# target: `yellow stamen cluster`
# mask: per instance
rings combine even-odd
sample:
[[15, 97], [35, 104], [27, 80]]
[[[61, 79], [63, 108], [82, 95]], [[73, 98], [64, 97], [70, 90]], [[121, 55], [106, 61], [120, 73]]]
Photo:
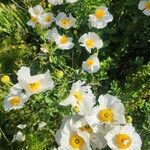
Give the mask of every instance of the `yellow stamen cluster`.
[[75, 97], [76, 98], [78, 103], [81, 103], [83, 99], [83, 96], [81, 92], [80, 91], [76, 91], [72, 93], [73, 97], [74, 95]]
[[71, 22], [72, 21], [68, 18], [64, 18], [62, 19], [61, 20], [61, 24], [64, 26], [68, 26], [66, 27], [70, 26]]
[[70, 144], [72, 148], [77, 149], [81, 149], [83, 146], [85, 142], [83, 138], [77, 134], [73, 134], [73, 136], [72, 134], [69, 140], [69, 144]]
[[33, 92], [34, 92], [40, 89], [41, 85], [40, 81], [32, 83], [31, 82], [28, 86], [30, 91], [31, 90]]
[[32, 22], [35, 23], [36, 23], [38, 19], [37, 18], [32, 16], [31, 19]]
[[87, 66], [91, 67], [94, 63], [94, 61], [92, 59], [88, 59], [86, 62]]
[[97, 19], [102, 19], [105, 15], [105, 11], [101, 9], [97, 9], [95, 12], [95, 15]]
[[62, 44], [64, 44], [68, 43], [69, 39], [69, 38], [64, 35], [64, 37], [63, 35], [60, 39], [60, 43]]
[[145, 6], [145, 8], [149, 10], [150, 12], [150, 2], [147, 2]]
[[89, 49], [90, 48], [94, 47], [95, 42], [94, 39], [87, 39], [86, 41], [86, 45]]
[[16, 96], [13, 96], [10, 100], [10, 104], [13, 106], [18, 106], [21, 102], [21, 101], [20, 97]]
[[93, 130], [88, 124], [80, 128], [81, 131], [85, 131], [89, 133], [89, 134], [93, 133]]
[[128, 136], [130, 135], [124, 134], [119, 134], [115, 136], [115, 142], [118, 148], [121, 149], [128, 149], [130, 146], [132, 142], [130, 137]]
[[50, 22], [51, 20], [51, 16], [46, 16], [44, 20], [46, 21], [44, 22]]
[[112, 122], [113, 118], [113, 113], [111, 109], [104, 109], [100, 111], [99, 111], [98, 115], [98, 119], [103, 122]]

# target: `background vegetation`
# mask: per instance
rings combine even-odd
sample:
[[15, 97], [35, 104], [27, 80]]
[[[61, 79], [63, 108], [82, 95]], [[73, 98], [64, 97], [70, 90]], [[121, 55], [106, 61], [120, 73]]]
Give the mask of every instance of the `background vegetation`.
[[[63, 118], [70, 113], [70, 108], [64, 108], [57, 104], [61, 101], [69, 94], [69, 90], [73, 82], [80, 80], [84, 80], [92, 86], [92, 89], [97, 97], [108, 92], [119, 97], [125, 105], [127, 118], [132, 119], [134, 125], [141, 136], [143, 143], [142, 150], [149, 150], [150, 146], [150, 63], [149, 59], [150, 53], [150, 17], [144, 15], [138, 8], [139, 0], [81, 0], [73, 5], [66, 4], [59, 6], [51, 7], [46, 0], [1, 0], [0, 5], [0, 76], [5, 74], [10, 75], [13, 84], [17, 83], [16, 71], [23, 65], [32, 67], [32, 74], [41, 73], [49, 69], [55, 82], [55, 87], [53, 91], [42, 93], [31, 97], [31, 99], [27, 102], [25, 107], [20, 110], [5, 112], [2, 103], [5, 97], [8, 93], [11, 86], [0, 83], [0, 150], [9, 150], [13, 149], [18, 150], [22, 150], [26, 149], [31, 150], [52, 150], [56, 145], [54, 137], [55, 132], [59, 127]], [[55, 15], [61, 10], [67, 13], [71, 12], [77, 20], [77, 28], [66, 31], [69, 35], [74, 37], [77, 41], [82, 34], [89, 31], [93, 31], [99, 34], [104, 42], [104, 47], [99, 50], [99, 58], [101, 62], [101, 68], [99, 72], [93, 75], [85, 73], [81, 70], [81, 66], [83, 59], [85, 60], [89, 55], [84, 48], [80, 47], [78, 43], [71, 51], [63, 51], [55, 48], [55, 45], [47, 43], [44, 37], [46, 30], [41, 30], [40, 28], [34, 29], [26, 25], [26, 23], [30, 18], [27, 8], [40, 4], [49, 11], [52, 11]], [[103, 3], [108, 6], [111, 13], [114, 17], [114, 20], [105, 28], [101, 30], [89, 29], [87, 23], [88, 15], [93, 12], [95, 8]], [[22, 131], [26, 136], [26, 140], [21, 143], [11, 143], [14, 134], [18, 133], [17, 125], [22, 123], [23, 124], [27, 124], [27, 128]], [[37, 125], [39, 121], [45, 121], [48, 125], [41, 131], [37, 130]], [[40, 48], [43, 44], [45, 46], [50, 50], [47, 54], [41, 52]], [[63, 71], [63, 77], [60, 72], [60, 71]]]

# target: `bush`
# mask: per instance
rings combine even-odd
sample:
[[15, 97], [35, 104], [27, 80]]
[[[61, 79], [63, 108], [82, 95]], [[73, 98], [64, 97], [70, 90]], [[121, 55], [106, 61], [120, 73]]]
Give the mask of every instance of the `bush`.
[[[150, 95], [150, 90], [149, 86], [150, 80], [150, 64], [149, 60], [150, 52], [149, 50], [150, 46], [150, 17], [143, 14], [138, 8], [139, 0], [93, 0], [80, 0], [74, 4], [66, 4], [58, 6], [52, 6], [46, 1], [41, 0], [36, 1], [30, 0], [25, 0], [21, 1], [17, 0], [15, 1], [2, 1], [0, 4], [0, 32], [1, 36], [0, 41], [0, 76], [9, 75], [11, 79], [12, 83], [8, 84], [0, 83], [0, 149], [4, 150], [11, 149], [27, 149], [31, 150], [52, 149], [57, 146], [54, 136], [61, 123], [62, 119], [71, 113], [69, 108], [64, 108], [58, 104], [59, 102], [65, 99], [69, 93], [72, 84], [78, 80], [85, 81], [91, 85], [94, 93], [97, 97], [101, 94], [109, 93], [120, 98], [124, 104], [126, 109], [126, 116], [129, 121], [132, 120], [134, 125], [143, 140], [142, 150], [148, 150], [150, 146], [150, 128], [150, 105], [149, 101]], [[76, 42], [73, 50], [63, 51], [57, 48], [54, 44], [50, 43], [45, 39], [46, 29], [41, 29], [40, 27], [34, 28], [30, 27], [26, 24], [30, 18], [30, 14], [28, 12], [28, 8], [40, 4], [48, 11], [52, 11], [56, 16], [60, 11], [64, 11], [67, 13], [71, 12], [73, 16], [77, 19], [77, 23], [76, 27], [66, 31], [64, 30], [60, 30], [61, 34], [65, 32], [70, 36], [74, 38]], [[11, 86], [17, 82], [17, 78], [16, 73], [21, 66], [27, 66], [31, 68], [33, 74], [41, 73], [49, 69], [56, 86], [53, 91], [43, 92], [33, 96], [30, 99], [22, 109], [5, 112], [3, 108], [3, 100], [7, 95]], [[83, 72], [81, 66], [83, 61], [89, 57], [89, 53], [84, 48], [79, 46], [78, 39], [85, 33], [90, 31], [96, 32], [104, 41], [104, 45], [99, 51], [98, 56], [101, 63], [101, 67], [99, 71], [93, 75]], [[99, 30], [88, 26], [88, 16], [99, 6], [105, 4], [115, 19], [103, 29]], [[11, 143], [14, 134], [19, 130], [15, 127], [19, 124], [27, 124], [27, 128], [23, 130], [26, 136], [26, 140], [21, 143]], [[47, 122], [47, 126], [41, 131], [37, 130], [39, 121]], [[48, 53], [43, 53], [39, 48], [44, 47], [48, 48]]]

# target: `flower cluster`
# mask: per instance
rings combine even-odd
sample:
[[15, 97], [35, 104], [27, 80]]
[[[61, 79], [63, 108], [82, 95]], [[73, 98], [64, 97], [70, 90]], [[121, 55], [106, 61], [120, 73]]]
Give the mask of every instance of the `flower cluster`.
[[[125, 111], [123, 103], [116, 97], [108, 94], [104, 95], [100, 95], [97, 100], [91, 89], [91, 86], [79, 80], [73, 84], [68, 97], [63, 101], [59, 105], [66, 106], [72, 105], [73, 116], [68, 116], [63, 120], [60, 128], [57, 132], [55, 137], [58, 145], [59, 145], [58, 150], [83, 150], [102, 149], [108, 146], [113, 150], [140, 150], [142, 144], [140, 136], [136, 132], [132, 124], [127, 123], [125, 117]], [[48, 12], [40, 5], [28, 8], [31, 18], [27, 23], [28, 26], [35, 28], [39, 25], [44, 32], [46, 29], [46, 40], [51, 43], [54, 43], [59, 50], [72, 50], [77, 44], [84, 48], [91, 55], [86, 60], [82, 62], [82, 69], [90, 74], [95, 73], [100, 70], [100, 62], [98, 56], [98, 50], [103, 47], [103, 41], [98, 34], [92, 31], [85, 33], [78, 38], [78, 41], [69, 35], [67, 31], [72, 28], [76, 28], [76, 18], [71, 13], [67, 14], [64, 12], [60, 12], [55, 16], [52, 12]], [[44, 74], [32, 75], [30, 73], [30, 68], [26, 67], [22, 67], [17, 73], [18, 78], [18, 83], [11, 87], [10, 92], [4, 101], [4, 108], [7, 112], [13, 109], [21, 109], [29, 99], [31, 95], [45, 91], [54, 89], [54, 83], [48, 69]], [[88, 25], [90, 28], [95, 28], [99, 30], [106, 27], [108, 23], [113, 20], [113, 15], [108, 10], [107, 6], [98, 6], [93, 13], [89, 14]], [[139, 2], [138, 8], [143, 11], [144, 15], [150, 16], [150, 0], [144, 0]], [[54, 5], [60, 5], [66, 3], [74, 3], [79, 0], [48, 0], [49, 4]], [[25, 141], [25, 136], [20, 131], [14, 136], [13, 141]], [[5, 76], [0, 81], [4, 83], [9, 83], [10, 81], [9, 77]], [[45, 122], [41, 122], [38, 127], [40, 131], [46, 124]], [[41, 48], [42, 52], [48, 52], [47, 48]], [[63, 72], [59, 72], [58, 76], [63, 76]], [[66, 32], [60, 35], [60, 30]], [[55, 27], [51, 28], [55, 22]], [[97, 49], [97, 53], [93, 50]]]
[[[55, 23], [58, 27], [59, 28], [53, 27], [55, 28], [49, 29], [46, 33], [46, 38], [48, 42], [55, 43], [58, 49], [65, 50], [69, 50], [75, 47], [75, 43], [78, 43], [83, 47], [90, 53], [92, 53], [92, 50], [96, 49], [98, 50], [103, 47], [103, 41], [99, 36], [99, 35], [94, 32], [89, 32], [84, 34], [79, 38], [77, 42], [74, 41], [73, 37], [68, 36], [66, 33], [62, 34], [59, 33], [58, 28], [62, 29], [67, 30], [71, 28], [75, 28], [76, 26], [76, 19], [72, 16], [71, 12], [68, 16], [65, 12], [59, 12], [56, 17], [52, 12], [47, 12], [43, 9], [41, 5], [38, 5], [32, 8], [29, 8], [29, 12], [31, 16], [31, 20], [30, 20], [26, 23], [30, 26], [35, 27], [39, 25], [43, 28], [47, 28], [51, 27], [52, 23], [55, 22]], [[99, 6], [94, 12], [94, 13], [89, 15], [88, 23], [90, 27], [101, 29], [107, 26], [107, 24], [113, 20], [113, 16], [109, 13], [108, 8], [104, 6]], [[82, 65], [82, 69], [87, 72], [90, 73], [96, 73], [100, 68], [100, 64], [98, 56], [98, 52], [90, 56], [89, 57], [86, 61], [83, 61]], [[49, 0], [48, 2], [53, 5], [58, 5], [63, 4], [63, 0], [61, 1], [53, 0]], [[70, 1], [68, 0], [65, 2], [69, 3], [67, 2], [73, 3], [77, 1], [77, 0]]]
[[13, 109], [19, 109], [23, 107], [25, 103], [26, 102], [28, 101], [31, 95], [39, 93], [43, 91], [50, 90], [52, 90], [54, 86], [54, 83], [50, 74], [49, 70], [43, 74], [33, 75], [35, 76], [30, 75], [30, 68], [26, 67], [21, 67], [17, 74], [18, 76], [18, 83], [11, 87], [10, 92], [4, 101], [4, 109], [7, 111], [9, 111]]
[[68, 97], [63, 101], [60, 104], [65, 106], [72, 105], [73, 111], [77, 113], [72, 116], [67, 117], [63, 120], [60, 128], [57, 132], [55, 137], [57, 142], [59, 146], [58, 150], [74, 150], [72, 149], [83, 150], [102, 149], [108, 145], [112, 150], [140, 150], [142, 144], [140, 136], [136, 132], [133, 126], [126, 122], [125, 115], [124, 105], [122, 104], [120, 99], [119, 99], [114, 96], [108, 94], [104, 95], [100, 95], [98, 99], [98, 105], [96, 105], [96, 99], [94, 95], [91, 90], [91, 88], [89, 85], [85, 85], [85, 82], [78, 81], [72, 85], [71, 91]]

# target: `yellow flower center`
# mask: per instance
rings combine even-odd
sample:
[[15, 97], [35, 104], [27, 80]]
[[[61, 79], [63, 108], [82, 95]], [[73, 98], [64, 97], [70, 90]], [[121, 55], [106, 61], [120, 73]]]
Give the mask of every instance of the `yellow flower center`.
[[92, 59], [88, 59], [86, 62], [86, 63], [90, 68], [94, 63], [94, 61]]
[[72, 21], [68, 18], [64, 18], [61, 20], [61, 24], [64, 26], [68, 26], [66, 27], [70, 26], [71, 22]]
[[98, 119], [103, 122], [112, 122], [113, 118], [113, 113], [111, 109], [105, 109], [100, 111], [99, 111], [98, 115]]
[[69, 40], [68, 37], [66, 37], [65, 35], [61, 37], [60, 42], [61, 44], [65, 44], [68, 43]]
[[86, 41], [86, 45], [89, 49], [90, 48], [94, 47], [95, 42], [94, 39], [87, 39]]
[[29, 89], [33, 92], [34, 92], [40, 89], [41, 85], [40, 81], [32, 83], [29, 84]]
[[44, 20], [46, 21], [44, 22], [50, 22], [51, 20], [51, 16], [46, 16]]
[[13, 96], [10, 101], [10, 104], [13, 106], [18, 106], [21, 102], [21, 101], [20, 97], [16, 96]]
[[100, 9], [98, 9], [95, 11], [95, 15], [97, 19], [102, 19], [105, 15], [105, 11]]
[[85, 142], [83, 138], [77, 134], [73, 134], [73, 136], [72, 134], [69, 140], [69, 144], [70, 144], [72, 148], [77, 149], [81, 149], [83, 146]]
[[115, 136], [115, 142], [118, 148], [121, 149], [125, 149], [129, 148], [132, 142], [130, 137], [128, 136], [130, 135], [124, 134], [119, 134]]
[[78, 103], [81, 103], [83, 99], [83, 96], [81, 92], [80, 91], [76, 91], [72, 93], [73, 97], [74, 95], [75, 97], [76, 98]]
[[145, 8], [149, 10], [150, 12], [150, 2], [147, 2]]
[[89, 134], [93, 133], [93, 130], [88, 124], [80, 128], [81, 131], [85, 131], [89, 133]]
[[32, 22], [35, 23], [37, 22], [37, 18], [32, 16], [31, 19]]

